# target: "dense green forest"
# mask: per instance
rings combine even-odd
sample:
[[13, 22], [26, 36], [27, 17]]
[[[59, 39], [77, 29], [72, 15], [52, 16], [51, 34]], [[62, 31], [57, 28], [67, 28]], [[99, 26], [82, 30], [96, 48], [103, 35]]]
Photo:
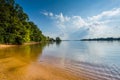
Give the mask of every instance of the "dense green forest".
[[22, 7], [13, 0], [0, 0], [0, 43], [2, 44], [6, 43], [4, 44], [22, 44], [26, 42], [30, 42], [32, 41], [36, 42], [43, 41], [47, 39], [42, 33], [42, 31], [37, 27], [38, 26], [34, 24], [34, 22], [29, 21], [29, 19], [28, 15], [24, 12]]

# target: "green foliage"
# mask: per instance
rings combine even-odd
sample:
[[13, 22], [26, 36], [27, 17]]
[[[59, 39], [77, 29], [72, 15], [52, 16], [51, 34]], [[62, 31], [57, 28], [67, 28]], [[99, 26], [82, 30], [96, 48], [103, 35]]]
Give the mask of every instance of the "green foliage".
[[34, 23], [29, 21], [28, 15], [25, 13], [24, 12], [22, 8], [19, 4], [16, 4], [14, 0], [0, 0], [0, 43], [13, 44], [23, 44], [24, 42], [28, 42], [33, 41], [37, 42], [46, 40], [46, 38], [39, 29]]
[[62, 40], [58, 37], [56, 37], [56, 41], [60, 41]]

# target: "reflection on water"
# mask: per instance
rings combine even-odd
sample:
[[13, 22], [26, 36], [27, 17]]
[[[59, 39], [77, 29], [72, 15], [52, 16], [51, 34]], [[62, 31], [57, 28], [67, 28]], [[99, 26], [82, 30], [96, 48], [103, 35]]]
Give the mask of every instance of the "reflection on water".
[[[63, 68], [67, 71], [74, 73], [74, 74], [79, 76], [80, 75], [85, 76], [86, 79], [93, 80], [120, 80], [120, 57], [120, 42], [94, 42], [96, 41], [91, 42], [71, 41], [64, 41], [60, 43], [55, 43], [45, 44], [45, 43], [34, 45], [22, 46], [18, 46], [10, 48], [0, 49], [0, 79], [2, 79], [1, 77], [7, 78], [8, 77], [11, 79], [7, 79], [5, 80], [10, 80], [14, 78], [19, 76], [19, 79], [16, 80], [26, 80], [30, 78], [25, 78], [25, 72], [28, 72], [34, 69], [35, 65], [33, 64], [34, 62], [39, 63], [44, 63], [56, 66], [62, 68]], [[20, 78], [20, 76], [24, 76], [25, 79]], [[29, 77], [30, 75], [31, 74], [27, 75]], [[34, 65], [34, 67], [32, 66], [30, 65]], [[27, 69], [28, 71], [26, 71]], [[12, 70], [12, 74], [11, 72]]]
[[61, 58], [65, 60], [66, 59], [77, 61], [87, 62], [91, 63], [100, 64], [105, 64], [110, 65], [115, 64], [119, 66], [120, 66], [120, 61], [119, 63], [120, 57], [120, 42], [96, 42], [98, 41], [91, 42], [87, 41], [89, 42], [85, 41], [87, 42], [75, 41], [64, 41], [60, 44], [59, 45], [58, 47], [56, 44], [53, 44], [48, 47], [46, 47], [41, 58], [43, 58], [47, 56], [49, 56], [57, 58]]
[[45, 44], [40, 45], [42, 44], [38, 44], [36, 45], [30, 45], [18, 46], [9, 48], [1, 49], [0, 50], [0, 59], [7, 58], [8, 58], [12, 57], [13, 59], [13, 57], [18, 59], [23, 60], [27, 62], [36, 60], [42, 53], [43, 47], [44, 49]]
[[[51, 45], [48, 47], [46, 47], [40, 59], [40, 61], [43, 61], [49, 64], [50, 62], [50, 64], [64, 68], [67, 70], [73, 72], [71, 73], [76, 73], [77, 75], [81, 75], [86, 77], [86, 79], [91, 80], [120, 80], [120, 62], [120, 42], [99, 42], [95, 41], [91, 42], [87, 41], [86, 42], [76, 41], [64, 41], [58, 46], [55, 44]], [[87, 78], [86, 76], [87, 74]]]
[[40, 55], [41, 57], [42, 51], [45, 48], [43, 47], [47, 44], [38, 44], [36, 45], [27, 45], [12, 47], [10, 48], [0, 49], [0, 80], [34, 80], [31, 78], [35, 78], [32, 76], [33, 71], [31, 71], [37, 69], [33, 63], [34, 61], [35, 63]]

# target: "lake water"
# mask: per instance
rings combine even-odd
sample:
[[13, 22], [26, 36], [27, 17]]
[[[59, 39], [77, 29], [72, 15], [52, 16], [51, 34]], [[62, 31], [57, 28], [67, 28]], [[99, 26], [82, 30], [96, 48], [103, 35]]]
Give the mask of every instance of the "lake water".
[[47, 45], [43, 51], [43, 55], [42, 53], [41, 59], [43, 57], [49, 56], [48, 57], [60, 58], [62, 60], [61, 63], [63, 64], [65, 61], [66, 60], [70, 59], [69, 60], [80, 62], [78, 61], [83, 62], [84, 62], [96, 64], [114, 65], [114, 64], [118, 66], [120, 66], [120, 42], [105, 42], [101, 41], [103, 42], [91, 41], [92, 42], [88, 41], [64, 41], [59, 44], [52, 44], [48, 46]]
[[[25, 46], [18, 46], [13, 48], [1, 49], [0, 50], [0, 61], [12, 57], [14, 57], [28, 63], [34, 62], [48, 64], [65, 69], [67, 71], [71, 72], [76, 75], [81, 75], [86, 77], [86, 79], [91, 80], [120, 80], [120, 42], [109, 42], [105, 41], [100, 42], [94, 41], [63, 41], [60, 43], [42, 44], [33, 45]], [[0, 62], [0, 66], [2, 63], [4, 62]]]

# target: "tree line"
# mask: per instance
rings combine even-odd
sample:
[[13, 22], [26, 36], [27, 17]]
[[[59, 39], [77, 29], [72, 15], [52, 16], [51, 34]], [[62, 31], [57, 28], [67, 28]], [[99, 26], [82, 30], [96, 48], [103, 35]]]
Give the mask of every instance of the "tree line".
[[120, 41], [120, 38], [117, 38], [110, 37], [106, 38], [99, 38], [87, 39], [83, 39], [80, 41]]
[[32, 41], [36, 42], [43, 41], [47, 39], [47, 37], [43, 35], [41, 30], [37, 27], [38, 26], [34, 24], [34, 22], [29, 21], [29, 19], [28, 15], [24, 12], [22, 7], [13, 0], [0, 0], [0, 43], [2, 44], [6, 43], [4, 44], [22, 44], [26, 42], [30, 42]]

